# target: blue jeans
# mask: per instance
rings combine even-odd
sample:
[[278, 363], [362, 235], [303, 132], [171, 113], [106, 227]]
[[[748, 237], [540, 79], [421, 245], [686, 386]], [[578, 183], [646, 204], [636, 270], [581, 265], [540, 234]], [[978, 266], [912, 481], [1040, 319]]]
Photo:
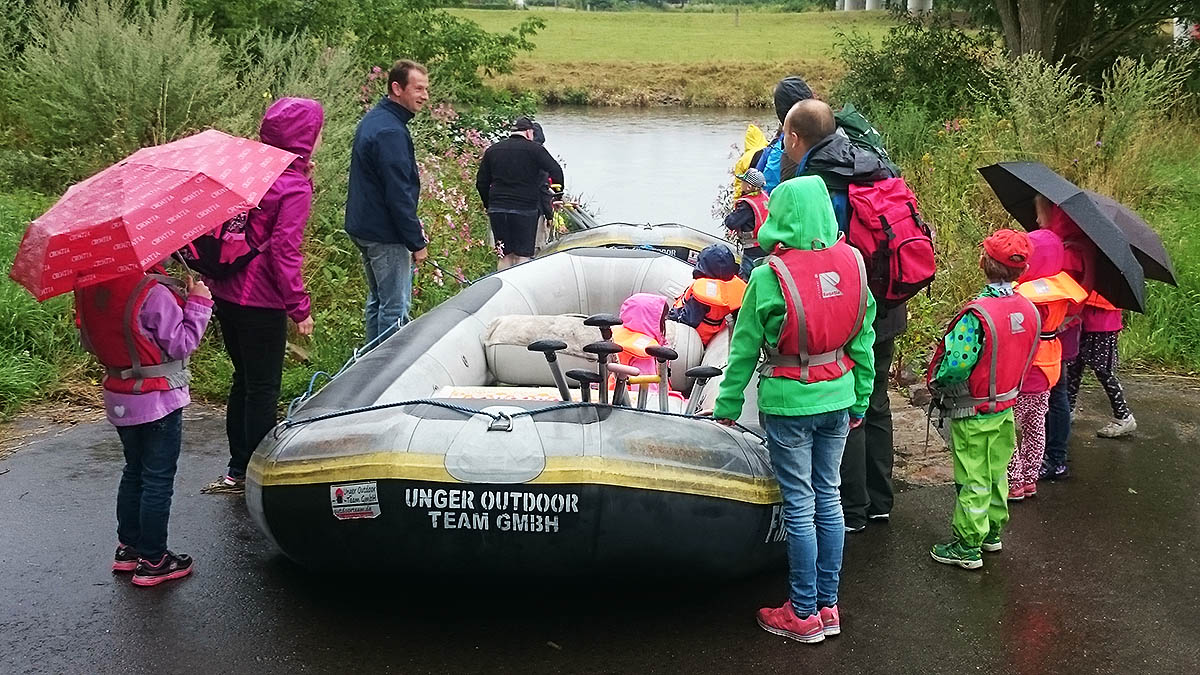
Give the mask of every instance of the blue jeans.
[[1050, 392], [1049, 407], [1046, 425], [1046, 446], [1044, 458], [1044, 464], [1053, 467], [1066, 465], [1068, 457], [1068, 446], [1071, 429], [1071, 406], [1069, 398], [1068, 379], [1068, 363], [1064, 363], [1059, 380]]
[[365, 311], [366, 342], [370, 343], [396, 323], [402, 325], [408, 322], [414, 272], [411, 252], [402, 244], [387, 244], [372, 242], [351, 237], [361, 252], [368, 289]]
[[117, 498], [118, 539], [123, 544], [134, 547], [143, 559], [158, 560], [167, 550], [168, 523], [177, 463], [181, 448], [182, 424], [182, 408], [158, 420], [134, 426], [116, 427], [123, 445], [126, 463], [120, 481]]
[[796, 615], [802, 619], [815, 614], [819, 608], [837, 604], [845, 531], [839, 492], [841, 461], [849, 428], [848, 411], [841, 410], [822, 414], [794, 417], [763, 414], [762, 421], [772, 464], [781, 489], [789, 566], [790, 599]]
[[743, 249], [741, 261], [738, 276], [745, 281], [749, 281], [750, 275], [754, 267], [758, 265], [760, 261], [764, 259], [766, 255], [761, 248], [756, 247]]

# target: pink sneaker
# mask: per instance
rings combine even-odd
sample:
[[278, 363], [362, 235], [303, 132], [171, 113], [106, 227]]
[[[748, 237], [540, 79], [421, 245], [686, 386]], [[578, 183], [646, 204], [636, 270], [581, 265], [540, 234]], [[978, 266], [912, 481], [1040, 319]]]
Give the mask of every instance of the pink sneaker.
[[840, 634], [840, 617], [838, 607], [835, 605], [831, 607], [824, 607], [819, 610], [819, 615], [825, 636], [832, 636]]
[[1036, 482], [1032, 482], [1024, 485], [1024, 496], [1028, 498], [1031, 497], [1036, 497], [1037, 493], [1037, 487]]
[[1009, 501], [1019, 501], [1024, 499], [1026, 495], [1026, 487], [1018, 485], [1011, 485], [1009, 491], [1007, 499]]
[[825, 640], [825, 634], [820, 615], [814, 614], [804, 619], [799, 619], [795, 614], [790, 600], [778, 608], [763, 608], [757, 611], [757, 621], [760, 627], [770, 633], [799, 641], [805, 643], [816, 643]]

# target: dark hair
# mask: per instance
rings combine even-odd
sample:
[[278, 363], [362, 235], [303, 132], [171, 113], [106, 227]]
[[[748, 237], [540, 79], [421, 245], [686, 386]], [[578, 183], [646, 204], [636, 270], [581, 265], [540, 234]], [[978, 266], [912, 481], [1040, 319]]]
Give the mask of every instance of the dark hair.
[[1002, 282], [1006, 282], [1011, 283], [1016, 282], [1024, 271], [1024, 268], [1018, 268], [1010, 267], [984, 254], [982, 267], [983, 271], [989, 282], [993, 283]]
[[388, 79], [388, 93], [392, 93], [392, 83], [398, 83], [402, 90], [408, 86], [409, 74], [413, 69], [427, 75], [427, 68], [422, 64], [409, 60], [402, 59], [395, 62], [389, 72]]
[[798, 102], [791, 108], [788, 130], [796, 135], [810, 148], [836, 131], [836, 122], [831, 108], [823, 102], [816, 99], [806, 99]]

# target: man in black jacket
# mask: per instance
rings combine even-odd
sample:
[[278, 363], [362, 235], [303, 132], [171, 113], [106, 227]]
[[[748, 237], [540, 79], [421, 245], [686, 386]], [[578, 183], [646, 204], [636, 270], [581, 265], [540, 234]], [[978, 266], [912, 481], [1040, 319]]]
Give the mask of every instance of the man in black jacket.
[[[895, 339], [907, 329], [907, 311], [904, 305], [889, 307], [877, 298], [877, 315], [874, 324], [876, 339], [874, 347], [876, 377], [868, 409], [862, 425], [851, 430], [847, 439], [841, 467], [841, 496], [847, 532], [860, 532], [870, 520], [887, 521], [893, 502], [892, 468], [893, 464], [893, 428], [888, 392], [888, 378], [893, 358]], [[837, 128], [832, 111], [828, 105], [816, 99], [809, 99], [795, 104], [787, 116], [784, 127], [784, 147], [794, 166], [782, 166], [784, 180], [796, 176], [818, 175], [826, 182], [841, 232], [847, 233], [851, 216], [848, 191], [850, 183], [869, 185], [894, 175], [886, 163], [873, 153], [853, 145], [843, 131]]]
[[362, 253], [368, 290], [365, 312], [366, 341], [370, 342], [396, 324], [407, 322], [412, 290], [413, 264], [422, 262], [427, 256], [427, 244], [417, 212], [420, 184], [413, 146], [407, 123], [428, 101], [428, 79], [425, 67], [412, 61], [398, 60], [389, 73], [388, 93], [359, 123], [353, 143], [345, 218], [345, 229]]
[[533, 256], [545, 175], [549, 174], [552, 182], [561, 185], [564, 179], [562, 168], [543, 146], [533, 141], [534, 123], [526, 117], [516, 119], [510, 137], [491, 146], [485, 151], [477, 174], [476, 187], [489, 216], [494, 237], [503, 254], [497, 268], [502, 270], [528, 260]]

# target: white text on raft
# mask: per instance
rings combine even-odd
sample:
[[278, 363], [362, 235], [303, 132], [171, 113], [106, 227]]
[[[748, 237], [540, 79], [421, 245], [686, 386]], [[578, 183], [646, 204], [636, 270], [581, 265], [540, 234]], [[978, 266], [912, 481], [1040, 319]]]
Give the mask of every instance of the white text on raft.
[[449, 489], [405, 488], [405, 505], [410, 508], [425, 510], [433, 529], [497, 530], [507, 532], [558, 533], [560, 524], [558, 513], [579, 513], [577, 493], [551, 494], [496, 490]]

